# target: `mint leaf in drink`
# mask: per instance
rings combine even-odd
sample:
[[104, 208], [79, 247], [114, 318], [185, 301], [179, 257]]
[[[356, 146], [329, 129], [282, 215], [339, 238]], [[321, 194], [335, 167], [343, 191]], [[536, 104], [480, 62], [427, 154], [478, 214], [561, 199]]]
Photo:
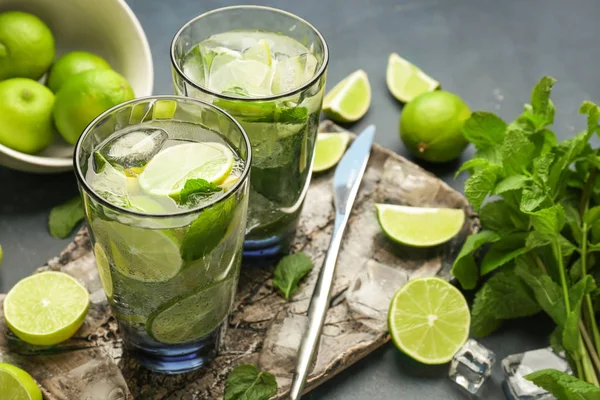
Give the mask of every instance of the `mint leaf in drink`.
[[295, 293], [298, 288], [300, 280], [312, 270], [313, 264], [310, 258], [304, 253], [300, 252], [295, 254], [289, 255], [282, 258], [279, 262], [274, 272], [273, 284], [280, 292], [287, 301]]
[[524, 232], [517, 232], [503, 237], [498, 241], [492, 244], [481, 262], [480, 273], [482, 276], [491, 272], [513, 260], [517, 257], [529, 251], [525, 246], [525, 240], [528, 234]]
[[507, 124], [499, 117], [492, 113], [480, 111], [477, 111], [472, 113], [471, 117], [463, 124], [463, 134], [468, 141], [474, 144], [478, 150], [485, 148], [498, 146], [502, 144], [507, 126]]
[[451, 272], [452, 275], [457, 278], [463, 288], [467, 290], [473, 289], [476, 287], [479, 276], [479, 271], [474, 258], [474, 252], [486, 244], [495, 242], [500, 240], [500, 236], [493, 231], [485, 230], [472, 235], [468, 236], [462, 248], [453, 265]]
[[471, 331], [475, 337], [480, 337], [487, 336], [499, 327], [502, 320], [534, 315], [540, 311], [540, 308], [524, 284], [514, 272], [512, 267], [500, 271], [490, 278], [481, 288], [476, 295], [473, 305], [472, 312], [472, 320]]
[[227, 377], [224, 396], [224, 400], [267, 400], [276, 395], [278, 387], [274, 376], [267, 372], [262, 372], [254, 365], [247, 364], [237, 366], [231, 371]]
[[479, 170], [470, 177], [465, 183], [465, 195], [476, 211], [480, 207], [487, 195], [491, 193], [495, 187], [499, 171], [499, 167], [491, 165]]
[[494, 190], [494, 194], [501, 194], [513, 190], [518, 190], [524, 188], [531, 178], [524, 175], [518, 175], [513, 175], [506, 178], [498, 182]]
[[50, 234], [56, 238], [65, 238], [69, 236], [74, 229], [84, 218], [84, 212], [81, 197], [78, 196], [62, 204], [55, 207], [50, 211], [48, 223]]
[[504, 138], [501, 150], [504, 169], [508, 175], [519, 174], [525, 172], [533, 157], [535, 150], [535, 146], [528, 139], [526, 135], [518, 131], [509, 131]]
[[525, 376], [526, 379], [532, 382], [536, 385], [544, 389], [559, 399], [564, 400], [596, 400], [600, 399], [600, 387], [588, 383], [564, 372], [552, 369], [544, 369], [532, 373]]
[[210, 195], [210, 194], [222, 191], [222, 188], [215, 184], [204, 179], [199, 178], [197, 179], [188, 179], [185, 184], [183, 188], [179, 194], [179, 201], [182, 205], [190, 201], [190, 198], [199, 195]]

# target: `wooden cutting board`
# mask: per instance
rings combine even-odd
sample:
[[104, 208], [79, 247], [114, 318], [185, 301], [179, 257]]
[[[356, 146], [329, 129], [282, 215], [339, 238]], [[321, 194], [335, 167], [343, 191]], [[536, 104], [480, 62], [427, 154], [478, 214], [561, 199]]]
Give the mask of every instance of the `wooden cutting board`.
[[[238, 364], [251, 363], [276, 375], [279, 387], [276, 399], [284, 399], [287, 394], [311, 295], [331, 236], [334, 215], [332, 183], [333, 171], [313, 176], [293, 245], [293, 252], [302, 251], [312, 258], [315, 267], [288, 303], [273, 288], [271, 279], [274, 266], [258, 267], [243, 266], [234, 308], [220, 346], [219, 356], [208, 366], [197, 371], [179, 375], [161, 375], [143, 369], [124, 351], [116, 322], [111, 314], [98, 277], [87, 231], [84, 227], [67, 248], [38, 271], [59, 270], [70, 274], [80, 280], [90, 292], [92, 304], [84, 325], [73, 338], [53, 348], [41, 349], [26, 345], [11, 334], [0, 317], [0, 360], [18, 365], [30, 372], [40, 385], [47, 400], [109, 400], [132, 399], [155, 400], [222, 399], [225, 380], [229, 371]], [[339, 257], [332, 298], [314, 367], [310, 375], [306, 391], [311, 390], [367, 355], [389, 340], [386, 322], [387, 309], [391, 295], [405, 282], [413, 277], [436, 275], [448, 278], [451, 265], [466, 236], [478, 230], [479, 221], [465, 198], [433, 175], [385, 148], [375, 145], [352, 214]], [[415, 206], [462, 208], [468, 217], [459, 235], [444, 245], [427, 249], [410, 248], [393, 243], [384, 236], [377, 223], [374, 204], [383, 202]], [[322, 133], [342, 130], [327, 120], [321, 126]]]

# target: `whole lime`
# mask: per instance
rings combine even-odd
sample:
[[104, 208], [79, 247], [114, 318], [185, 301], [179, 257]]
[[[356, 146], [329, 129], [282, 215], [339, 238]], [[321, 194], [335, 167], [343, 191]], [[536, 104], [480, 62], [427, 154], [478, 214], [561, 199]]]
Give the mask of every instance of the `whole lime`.
[[49, 145], [53, 139], [52, 118], [52, 110], [55, 99], [54, 94], [46, 87], [33, 80], [25, 78], [13, 78], [0, 82], [0, 143], [15, 150], [30, 154], [40, 151]]
[[97, 69], [111, 69], [111, 67], [106, 60], [92, 53], [81, 51], [73, 51], [65, 54], [58, 59], [51, 68], [48, 79], [48, 86], [55, 94], [65, 82], [71, 77], [77, 74], [88, 70]]
[[55, 42], [51, 31], [39, 18], [31, 14], [18, 11], [0, 13], [0, 80], [16, 77], [22, 77], [37, 80], [48, 70], [55, 56]]
[[432, 162], [445, 162], [459, 157], [468, 144], [462, 133], [463, 124], [470, 116], [471, 112], [468, 106], [457, 96], [448, 92], [439, 90], [421, 94], [407, 104], [402, 111], [400, 122], [400, 138], [415, 157]]
[[86, 126], [97, 116], [108, 109], [123, 102], [134, 98], [133, 90], [124, 77], [111, 69], [93, 69], [78, 74], [67, 80], [57, 93], [55, 105], [53, 110], [54, 122], [60, 134], [71, 144], [75, 144]]

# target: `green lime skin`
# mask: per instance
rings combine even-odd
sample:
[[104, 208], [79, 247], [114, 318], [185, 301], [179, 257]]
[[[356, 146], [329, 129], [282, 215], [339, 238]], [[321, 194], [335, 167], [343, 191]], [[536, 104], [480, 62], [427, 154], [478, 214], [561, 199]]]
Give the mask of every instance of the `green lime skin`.
[[110, 64], [102, 58], [92, 53], [81, 51], [74, 51], [63, 55], [53, 65], [49, 73], [47, 85], [53, 92], [57, 93], [60, 88], [69, 78], [82, 72], [95, 69], [111, 69]]
[[37, 153], [47, 147], [52, 141], [54, 136], [52, 125], [52, 110], [55, 99], [54, 94], [46, 87], [33, 80], [25, 78], [13, 78], [0, 82], [0, 144], [21, 152], [29, 154]]
[[[7, 378], [13, 382], [18, 381], [20, 384], [23, 390], [16, 389], [19, 393], [16, 394], [22, 394], [24, 390], [31, 400], [44, 400], [40, 389], [34, 379], [27, 372], [22, 369], [7, 363], [0, 363], [0, 371], [8, 373], [13, 379]], [[4, 388], [11, 392], [11, 396], [8, 397], [12, 399], [12, 394], [15, 394], [15, 389], [14, 387]], [[4, 380], [3, 384], [10, 383], [5, 381]], [[2, 394], [7, 394], [3, 392]]]
[[439, 90], [431, 92], [423, 93], [407, 104], [402, 111], [399, 128], [401, 140], [414, 156], [425, 161], [440, 163], [449, 161], [459, 157], [468, 144], [462, 132], [463, 123], [472, 115], [469, 107], [457, 96], [451, 93]]
[[133, 99], [135, 94], [126, 79], [116, 72], [109, 69], [93, 69], [78, 74], [67, 80], [57, 94], [53, 114], [55, 124], [59, 132], [66, 141], [74, 145], [88, 124], [97, 116], [108, 109], [123, 102]]
[[46, 24], [34, 15], [18, 11], [0, 13], [0, 81], [15, 77], [22, 77], [37, 80], [48, 70], [55, 56], [55, 42], [52, 33]]

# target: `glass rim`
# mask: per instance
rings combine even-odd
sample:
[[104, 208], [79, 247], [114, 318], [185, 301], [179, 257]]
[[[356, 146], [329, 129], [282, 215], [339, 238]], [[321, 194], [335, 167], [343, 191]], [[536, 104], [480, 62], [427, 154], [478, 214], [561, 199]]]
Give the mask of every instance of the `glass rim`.
[[[171, 63], [179, 76], [183, 78], [186, 82], [194, 88], [207, 94], [221, 99], [246, 102], [267, 101], [271, 101], [280, 99], [295, 95], [307, 89], [319, 80], [324, 74], [328, 65], [329, 59], [329, 51], [327, 43], [321, 33], [312, 24], [300, 17], [292, 13], [273, 7], [253, 5], [236, 5], [215, 9], [199, 15], [185, 23], [176, 33], [171, 41], [170, 52]], [[298, 87], [283, 93], [274, 95], [258, 97], [240, 97], [218, 93], [196, 83], [185, 74], [182, 68], [176, 60], [175, 53], [175, 46], [183, 31], [197, 21], [210, 15], [236, 9], [244, 9], [270, 11], [293, 18], [309, 27], [316, 34], [323, 46], [324, 53], [323, 57], [323, 61], [318, 71], [313, 74], [312, 78]]]
[[[227, 199], [239, 190], [240, 186], [246, 183], [250, 172], [252, 157], [252, 150], [249, 138], [247, 134], [239, 122], [223, 109], [205, 101], [184, 96], [172, 95], [153, 95], [136, 98], [116, 105], [105, 111], [92, 120], [86, 127], [76, 143], [74, 151], [74, 164], [76, 177], [82, 189], [95, 200], [104, 206], [122, 213], [138, 217], [153, 218], [162, 219], [162, 218], [185, 217], [202, 211], [210, 207]], [[108, 201], [91, 188], [83, 175], [79, 159], [84, 138], [92, 132], [93, 128], [103, 119], [109, 115], [129, 105], [136, 104], [154, 100], [170, 100], [191, 102], [201, 106], [207, 106], [216, 110], [228, 118], [239, 130], [246, 146], [247, 150], [247, 156], [242, 174], [229, 191], [222, 196], [206, 204], [179, 212], [166, 214], [164, 213], [145, 213], [119, 206]]]

